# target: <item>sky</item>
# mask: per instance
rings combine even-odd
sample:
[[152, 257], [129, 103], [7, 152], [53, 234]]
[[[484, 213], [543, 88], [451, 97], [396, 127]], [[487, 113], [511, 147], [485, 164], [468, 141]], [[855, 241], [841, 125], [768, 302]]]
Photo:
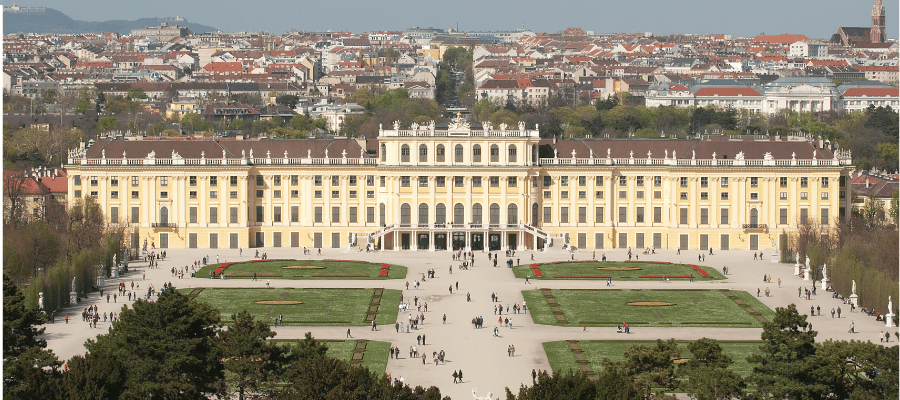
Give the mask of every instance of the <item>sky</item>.
[[[77, 20], [88, 21], [102, 21], [116, 19], [132, 20], [144, 17], [183, 17], [192, 22], [208, 25], [224, 31], [265, 31], [277, 35], [292, 29], [311, 31], [325, 30], [359, 32], [383, 30], [400, 31], [410, 27], [458, 28], [463, 31], [486, 30], [512, 30], [523, 27], [535, 32], [557, 32], [569, 27], [577, 27], [587, 31], [617, 33], [636, 33], [651, 32], [655, 35], [683, 33], [752, 36], [759, 34], [804, 34], [812, 38], [828, 39], [841, 26], [869, 27], [873, 0], [760, 0], [746, 1], [724, 0], [654, 0], [620, 1], [596, 0], [499, 0], [407, 1], [389, 0], [295, 1], [279, 0], [255, 1], [237, 0], [201, 1], [161, 0], [137, 2], [114, 0], [39, 0], [41, 3], [19, 3], [20, 6], [43, 6], [56, 9]], [[886, 8], [887, 38], [898, 38], [898, 0], [883, 1]]]

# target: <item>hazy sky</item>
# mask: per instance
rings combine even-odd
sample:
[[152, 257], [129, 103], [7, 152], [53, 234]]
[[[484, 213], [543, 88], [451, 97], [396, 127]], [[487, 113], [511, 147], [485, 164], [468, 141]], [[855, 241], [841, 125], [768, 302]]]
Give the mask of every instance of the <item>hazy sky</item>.
[[[354, 32], [381, 30], [401, 30], [415, 26], [447, 29], [458, 26], [460, 30], [511, 30], [522, 26], [536, 32], [556, 32], [571, 26], [598, 32], [652, 32], [657, 35], [677, 33], [717, 33], [745, 36], [785, 33], [804, 34], [812, 38], [829, 38], [841, 26], [869, 27], [873, 0], [763, 0], [745, 1], [723, 0], [646, 0], [640, 1], [574, 0], [539, 1], [531, 0], [509, 0], [401, 1], [393, 0], [293, 1], [279, 0], [257, 1], [236, 0], [204, 1], [162, 0], [135, 2], [115, 0], [39, 0], [41, 3], [20, 3], [24, 6], [44, 6], [57, 9], [77, 20], [100, 21], [115, 19], [131, 20], [143, 17], [167, 17], [179, 15], [193, 22], [209, 25], [225, 31], [263, 31], [279, 34], [292, 29], [305, 30], [348, 30]], [[888, 38], [898, 38], [898, 1], [888, 0], [883, 2], [886, 8]]]

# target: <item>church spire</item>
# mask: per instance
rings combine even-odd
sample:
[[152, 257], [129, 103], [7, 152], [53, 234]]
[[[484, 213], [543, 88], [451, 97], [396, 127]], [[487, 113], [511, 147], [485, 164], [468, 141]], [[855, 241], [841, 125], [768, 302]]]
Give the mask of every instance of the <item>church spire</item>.
[[870, 42], [877, 43], [885, 42], [886, 38], [885, 29], [885, 8], [881, 0], [876, 0], [872, 9], [872, 25], [870, 31]]

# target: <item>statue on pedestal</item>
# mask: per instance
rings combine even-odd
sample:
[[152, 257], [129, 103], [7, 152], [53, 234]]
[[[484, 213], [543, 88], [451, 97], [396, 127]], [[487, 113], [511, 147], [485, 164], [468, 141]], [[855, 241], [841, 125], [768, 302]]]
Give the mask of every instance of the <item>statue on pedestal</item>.
[[856, 295], [857, 293], [857, 288], [855, 280], [852, 280], [852, 295]]
[[[77, 278], [73, 277], [72, 282], [72, 292], [76, 292], [76, 279]], [[854, 287], [855, 289], [855, 285], [854, 283]]]
[[[888, 310], [888, 314], [893, 314], [893, 309], [892, 298], [893, 297], [889, 296]], [[42, 296], [42, 293], [41, 294]]]

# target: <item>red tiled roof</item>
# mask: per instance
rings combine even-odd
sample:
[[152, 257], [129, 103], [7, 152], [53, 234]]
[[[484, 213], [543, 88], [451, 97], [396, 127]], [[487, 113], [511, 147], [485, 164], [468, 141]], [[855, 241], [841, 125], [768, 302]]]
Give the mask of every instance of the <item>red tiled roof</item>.
[[842, 95], [845, 97], [859, 96], [876, 97], [896, 97], [900, 96], [900, 88], [850, 88]]

